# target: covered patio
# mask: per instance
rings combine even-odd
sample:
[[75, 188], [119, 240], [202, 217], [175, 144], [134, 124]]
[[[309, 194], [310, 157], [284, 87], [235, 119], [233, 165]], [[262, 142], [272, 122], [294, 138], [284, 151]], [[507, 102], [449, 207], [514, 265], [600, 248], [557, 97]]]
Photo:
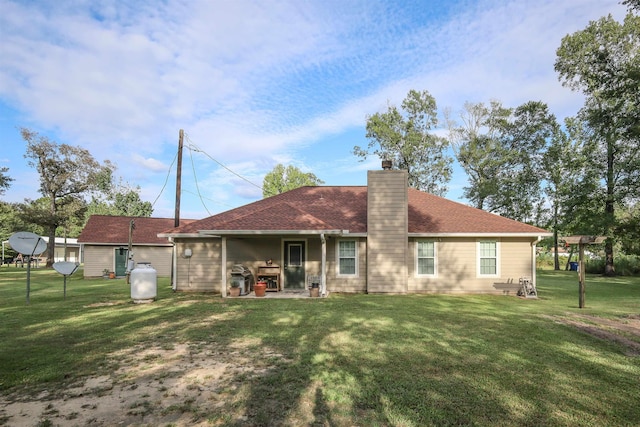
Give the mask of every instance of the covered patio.
[[227, 298], [232, 299], [296, 299], [320, 299], [328, 296], [328, 294], [324, 296], [320, 297], [311, 297], [309, 290], [298, 290], [294, 291], [288, 290], [284, 290], [277, 292], [266, 292], [265, 295], [260, 297], [255, 295], [255, 291], [251, 291], [250, 293], [236, 297], [232, 297], [227, 295]]

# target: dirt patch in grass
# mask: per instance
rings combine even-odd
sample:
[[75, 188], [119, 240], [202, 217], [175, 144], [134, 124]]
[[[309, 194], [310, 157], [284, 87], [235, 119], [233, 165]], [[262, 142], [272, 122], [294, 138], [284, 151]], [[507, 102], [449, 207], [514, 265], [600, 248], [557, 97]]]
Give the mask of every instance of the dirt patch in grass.
[[640, 315], [630, 315], [616, 319], [608, 319], [590, 315], [573, 314], [562, 317], [553, 317], [554, 321], [574, 327], [583, 332], [596, 337], [616, 344], [622, 347], [625, 355], [635, 357], [640, 356]]
[[[242, 424], [247, 421], [243, 416], [242, 397], [246, 381], [268, 369], [266, 365], [256, 364], [250, 354], [256, 355], [255, 343], [239, 342], [223, 348], [209, 343], [197, 343], [176, 345], [172, 348], [160, 347], [138, 347], [110, 356], [118, 362], [119, 368], [111, 374], [87, 378], [62, 390], [45, 390], [34, 396], [16, 395], [0, 396], [0, 425], [17, 426], [49, 425], [54, 426], [102, 426], [125, 425], [154, 426], [164, 425], [181, 426], [197, 426], [236, 423]], [[257, 351], [266, 358], [278, 356], [265, 349]]]

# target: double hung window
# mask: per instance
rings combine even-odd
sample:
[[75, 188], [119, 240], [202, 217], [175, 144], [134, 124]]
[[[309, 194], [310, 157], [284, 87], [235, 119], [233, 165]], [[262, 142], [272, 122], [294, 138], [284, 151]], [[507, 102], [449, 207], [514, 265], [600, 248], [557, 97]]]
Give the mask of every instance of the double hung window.
[[498, 267], [499, 269], [499, 246], [497, 241], [479, 241], [477, 246], [478, 250], [478, 276], [498, 276], [499, 274]]
[[337, 253], [338, 275], [343, 276], [357, 276], [357, 257], [358, 253], [356, 240], [339, 240], [338, 243]]
[[434, 241], [416, 241], [416, 272], [418, 276], [436, 276], [436, 246]]

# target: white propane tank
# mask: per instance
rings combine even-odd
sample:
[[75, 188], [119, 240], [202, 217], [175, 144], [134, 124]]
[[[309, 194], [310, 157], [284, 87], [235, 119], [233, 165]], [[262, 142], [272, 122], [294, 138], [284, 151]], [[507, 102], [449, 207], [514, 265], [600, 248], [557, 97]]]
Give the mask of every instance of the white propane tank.
[[157, 297], [157, 271], [147, 262], [139, 262], [131, 273], [130, 277], [131, 289], [131, 297], [135, 303], [150, 302]]

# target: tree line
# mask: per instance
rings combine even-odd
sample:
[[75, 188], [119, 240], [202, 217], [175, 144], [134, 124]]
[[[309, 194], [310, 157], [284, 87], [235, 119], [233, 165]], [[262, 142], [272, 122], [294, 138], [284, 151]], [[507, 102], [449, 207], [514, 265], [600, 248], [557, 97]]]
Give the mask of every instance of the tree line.
[[515, 107], [505, 107], [498, 101], [467, 103], [457, 115], [445, 111], [444, 127], [448, 129], [448, 136], [440, 136], [436, 99], [427, 91], [410, 90], [400, 107], [389, 105], [387, 110], [367, 117], [367, 147], [354, 146], [353, 153], [363, 159], [371, 155], [393, 161], [394, 167], [407, 170], [410, 186], [444, 196], [451, 177], [454, 157], [466, 173], [468, 181], [463, 196], [477, 208], [552, 230], [554, 234], [555, 264], [558, 269], [558, 234], [607, 235], [605, 246], [605, 274], [614, 275], [614, 246], [629, 254], [640, 254], [640, 96], [640, 17], [636, 15], [640, 7], [640, 0], [627, 0], [628, 13], [622, 22], [618, 22], [610, 15], [589, 23], [586, 28], [564, 37], [558, 49], [554, 68], [562, 85], [584, 94], [585, 102], [577, 114], [560, 123], [542, 100], [530, 101]]
[[[153, 211], [151, 203], [140, 200], [139, 189], [114, 178], [116, 167], [111, 161], [98, 162], [87, 149], [66, 144], [59, 144], [27, 128], [23, 128], [19, 131], [26, 144], [26, 152], [24, 156], [28, 160], [28, 165], [36, 169], [40, 178], [40, 192], [42, 197], [35, 200], [25, 199], [24, 203], [8, 203], [0, 200], [0, 234], [3, 241], [16, 231], [29, 231], [49, 237], [49, 242], [54, 242], [56, 236], [65, 237], [77, 237], [91, 214], [138, 216], [151, 216]], [[4, 194], [13, 181], [6, 167], [0, 169], [0, 195]], [[52, 265], [54, 258], [55, 245], [49, 244], [47, 251], [47, 266]]]

